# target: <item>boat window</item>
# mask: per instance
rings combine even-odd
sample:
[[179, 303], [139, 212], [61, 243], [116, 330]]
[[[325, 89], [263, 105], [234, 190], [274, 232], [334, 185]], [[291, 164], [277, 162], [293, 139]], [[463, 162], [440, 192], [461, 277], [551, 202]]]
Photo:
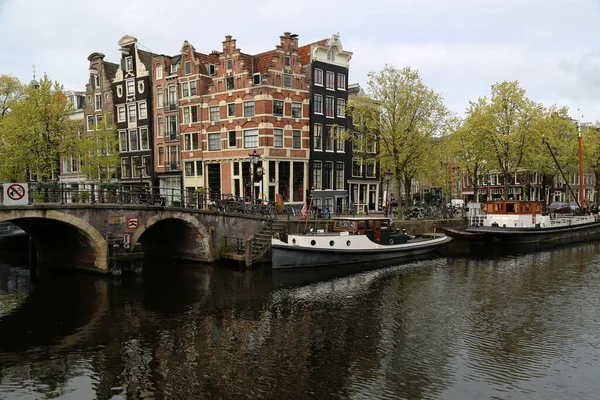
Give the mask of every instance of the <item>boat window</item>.
[[358, 227], [361, 231], [362, 230], [366, 229], [366, 221], [359, 221], [358, 223]]
[[347, 246], [351, 246], [351, 242], [349, 239], [346, 243]]
[[513, 203], [507, 203], [506, 206], [506, 212], [509, 213], [515, 213], [515, 204]]
[[335, 244], [335, 243], [332, 239], [329, 243], [331, 247], [332, 245], [332, 248]]
[[314, 246], [316, 245], [316, 241], [315, 240], [311, 240], [311, 245]]
[[295, 246], [296, 243], [296, 239], [293, 239], [292, 242]]

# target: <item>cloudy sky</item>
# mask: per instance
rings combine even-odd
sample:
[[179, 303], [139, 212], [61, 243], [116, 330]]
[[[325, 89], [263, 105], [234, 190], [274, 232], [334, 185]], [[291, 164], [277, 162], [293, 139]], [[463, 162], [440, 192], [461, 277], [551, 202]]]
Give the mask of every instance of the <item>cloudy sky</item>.
[[600, 121], [600, 0], [400, 0], [344, 1], [303, 0], [292, 2], [268, 0], [190, 1], [181, 3], [162, 0], [0, 0], [0, 74], [12, 74], [25, 81], [31, 80], [32, 65], [36, 65], [38, 75], [46, 73], [69, 89], [82, 90], [88, 78], [88, 54], [101, 51], [109, 61], [118, 61], [118, 40], [126, 34], [137, 37], [143, 47], [157, 53], [175, 55], [185, 40], [191, 41], [197, 51], [206, 52], [220, 48], [225, 35], [233, 35], [243, 52], [256, 53], [273, 49], [284, 31], [299, 34], [300, 44], [306, 44], [339, 33], [345, 49], [354, 52], [349, 81], [367, 85], [367, 72], [380, 70], [386, 63], [399, 67], [409, 66], [418, 69], [427, 85], [444, 96], [447, 106], [461, 116], [470, 101], [488, 94], [493, 82], [518, 79], [530, 98], [546, 105], [558, 104], [570, 107], [572, 116], [577, 117], [579, 108], [586, 121]]

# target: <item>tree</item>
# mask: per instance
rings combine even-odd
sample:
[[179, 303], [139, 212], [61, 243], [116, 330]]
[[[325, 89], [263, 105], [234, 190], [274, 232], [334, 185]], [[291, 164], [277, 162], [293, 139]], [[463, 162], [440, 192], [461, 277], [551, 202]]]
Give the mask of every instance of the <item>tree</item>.
[[594, 125], [582, 128], [583, 154], [584, 154], [584, 170], [588, 171], [590, 170], [594, 172], [595, 178], [594, 194], [595, 193], [594, 203], [600, 203], [600, 127], [600, 123], [598, 122]]
[[374, 157], [371, 151], [364, 151], [379, 147], [379, 158], [382, 168], [392, 170], [398, 188], [404, 186], [406, 202], [411, 201], [411, 187], [413, 179], [423, 171], [424, 166], [431, 165], [427, 158], [435, 143], [434, 138], [445, 133], [449, 121], [450, 113], [443, 103], [441, 95], [428, 88], [423, 82], [417, 71], [407, 67], [400, 70], [388, 65], [381, 72], [370, 72], [366, 96], [351, 96], [348, 103], [348, 110], [353, 120], [353, 129], [345, 132], [344, 138], [352, 140], [355, 158]]
[[73, 148], [64, 150], [74, 154], [78, 154], [83, 166], [82, 169], [89, 181], [101, 183], [112, 182], [115, 178], [120, 159], [117, 149], [118, 141], [112, 121], [107, 121], [103, 119], [93, 132], [79, 139], [79, 144]]
[[10, 110], [11, 104], [19, 100], [23, 96], [24, 87], [19, 80], [15, 77], [8, 75], [0, 75], [0, 121]]
[[478, 140], [482, 140], [486, 157], [491, 169], [498, 170], [502, 178], [504, 187], [502, 199], [507, 200], [510, 184], [512, 179], [520, 169], [534, 139], [540, 137], [543, 115], [543, 107], [525, 96], [525, 90], [521, 88], [518, 81], [505, 81], [491, 86], [491, 98], [483, 97], [471, 103], [467, 113], [466, 123], [470, 126], [476, 127]]
[[3, 116], [0, 126], [0, 134], [2, 146], [0, 150], [0, 175], [5, 179], [22, 181], [28, 177], [32, 180], [47, 181], [58, 176], [61, 157], [65, 148], [72, 147], [72, 142], [75, 137], [77, 122], [70, 119], [71, 107], [59, 84], [52, 81], [45, 75], [40, 82], [39, 88], [32, 85], [25, 87], [23, 95], [8, 102], [10, 111]]

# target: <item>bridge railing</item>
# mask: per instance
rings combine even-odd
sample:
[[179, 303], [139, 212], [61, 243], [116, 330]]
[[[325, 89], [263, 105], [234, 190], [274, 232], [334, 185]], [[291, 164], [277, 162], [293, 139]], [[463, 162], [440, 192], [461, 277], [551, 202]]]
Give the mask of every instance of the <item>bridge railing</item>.
[[[164, 206], [225, 211], [226, 205], [235, 202], [239, 203], [245, 201], [249, 202], [249, 199], [241, 199], [231, 194], [211, 193], [195, 190], [182, 190], [178, 188], [156, 187], [143, 186], [139, 184], [101, 183], [57, 183], [29, 182], [28, 187], [28, 204], [133, 204], [141, 206]], [[0, 191], [0, 205], [4, 205], [3, 191]]]

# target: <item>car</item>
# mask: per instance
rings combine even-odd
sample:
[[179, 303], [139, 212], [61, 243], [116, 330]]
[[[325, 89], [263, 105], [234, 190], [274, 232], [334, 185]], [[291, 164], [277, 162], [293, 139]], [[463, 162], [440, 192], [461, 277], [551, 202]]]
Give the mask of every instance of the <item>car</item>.
[[547, 207], [548, 212], [559, 213], [569, 213], [573, 212], [573, 210], [569, 204], [569, 203], [566, 202], [557, 201], [553, 202], [549, 205]]

